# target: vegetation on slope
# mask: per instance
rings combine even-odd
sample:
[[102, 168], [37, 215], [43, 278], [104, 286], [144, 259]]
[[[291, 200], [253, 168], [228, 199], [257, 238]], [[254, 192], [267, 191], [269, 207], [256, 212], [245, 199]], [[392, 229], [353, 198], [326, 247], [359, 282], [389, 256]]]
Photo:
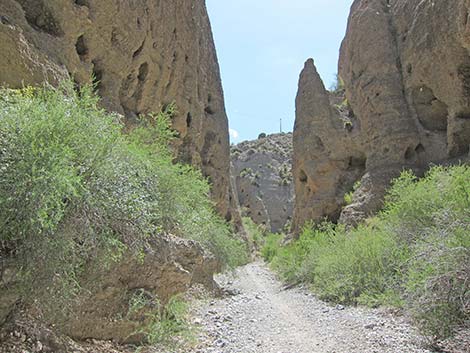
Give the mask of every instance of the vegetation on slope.
[[21, 287], [24, 291], [24, 298], [46, 298], [56, 309], [67, 303], [80, 289], [80, 273], [91, 263], [108, 267], [129, 251], [138, 259], [145, 257], [145, 247], [153, 238], [168, 233], [196, 240], [212, 252], [223, 265], [235, 266], [247, 260], [245, 245], [232, 236], [230, 227], [215, 212], [209, 197], [209, 185], [200, 172], [188, 166], [173, 163], [169, 145], [175, 133], [168, 127], [175, 107], [171, 106], [161, 113], [143, 118], [141, 125], [128, 134], [123, 134], [120, 116], [107, 113], [98, 107], [98, 100], [90, 86], [75, 92], [72, 82], [65, 82], [58, 88], [11, 90], [0, 90], [0, 253], [15, 259], [18, 265]]
[[456, 329], [469, 328], [470, 322], [470, 166], [457, 166], [452, 168], [435, 167], [423, 178], [418, 180], [411, 172], [404, 172], [394, 183], [387, 196], [384, 210], [376, 217], [350, 231], [339, 225], [326, 224], [306, 227], [298, 240], [285, 247], [281, 246], [281, 236], [273, 235], [268, 238], [262, 252], [264, 256], [285, 280], [293, 283], [302, 281], [310, 283], [312, 288], [321, 298], [339, 303], [395, 306], [409, 309], [422, 331], [438, 340], [452, 335]]

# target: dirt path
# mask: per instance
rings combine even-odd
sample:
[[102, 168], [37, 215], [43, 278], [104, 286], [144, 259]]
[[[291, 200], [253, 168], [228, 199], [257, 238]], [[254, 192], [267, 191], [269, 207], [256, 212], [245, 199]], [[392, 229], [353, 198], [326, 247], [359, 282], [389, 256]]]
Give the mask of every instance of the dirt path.
[[413, 328], [402, 318], [397, 318], [381, 311], [358, 308], [345, 308], [341, 306], [331, 306], [317, 299], [306, 291], [300, 288], [284, 290], [281, 284], [263, 263], [256, 262], [239, 269], [232, 277], [221, 277], [221, 284], [234, 294], [225, 298], [213, 301], [202, 306], [194, 322], [202, 327], [201, 339], [203, 343], [193, 352], [204, 353], [364, 353], [374, 352], [383, 353], [401, 353], [430, 352], [420, 347], [420, 339]]

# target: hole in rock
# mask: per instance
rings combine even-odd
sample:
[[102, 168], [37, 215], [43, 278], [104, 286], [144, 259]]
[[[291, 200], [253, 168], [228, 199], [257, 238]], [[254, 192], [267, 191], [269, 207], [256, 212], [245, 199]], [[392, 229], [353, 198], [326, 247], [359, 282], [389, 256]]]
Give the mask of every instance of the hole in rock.
[[205, 112], [210, 115], [216, 114], [215, 113], [215, 112], [211, 106], [206, 106], [205, 108]]
[[431, 89], [425, 86], [413, 88], [411, 93], [413, 104], [420, 122], [425, 129], [432, 131], [447, 131], [448, 106], [437, 98], [436, 97]]
[[405, 160], [410, 161], [416, 158], [416, 152], [413, 148], [409, 147], [405, 152], [405, 156], [404, 154]]
[[191, 126], [192, 120], [192, 116], [190, 112], [188, 112], [186, 119], [186, 126], [189, 128]]
[[361, 155], [359, 156], [353, 156], [349, 157], [348, 166], [348, 170], [358, 169], [365, 170], [366, 166], [367, 159], [365, 156]]
[[140, 82], [142, 82], [146, 79], [149, 72], [149, 67], [147, 63], [143, 63], [139, 68], [138, 76], [137, 77]]
[[79, 6], [82, 6], [89, 7], [89, 1], [87, 0], [75, 0], [75, 4]]
[[137, 58], [135, 57], [139, 56], [143, 49], [144, 48], [145, 40], [144, 40], [141, 45], [133, 54], [133, 58]]
[[468, 126], [462, 125], [460, 130], [455, 132], [450, 136], [449, 141], [449, 153], [450, 157], [468, 156], [470, 151], [470, 123]]
[[306, 173], [304, 172], [306, 171], [300, 170], [299, 177], [299, 181], [303, 183], [306, 183], [308, 181], [308, 177]]
[[425, 150], [424, 146], [420, 143], [415, 149], [416, 153], [421, 154], [425, 152]]
[[46, 0], [19, 0], [19, 2], [23, 8], [27, 22], [35, 29], [49, 34], [53, 36], [61, 36], [63, 32], [58, 21], [54, 16], [52, 12], [48, 6]]
[[470, 97], [470, 64], [462, 64], [458, 69], [458, 77], [461, 79], [464, 92], [467, 97]]
[[75, 47], [76, 47], [76, 51], [79, 56], [81, 61], [83, 61], [85, 60], [87, 55], [88, 55], [88, 49], [86, 45], [84, 35], [81, 35], [77, 40]]

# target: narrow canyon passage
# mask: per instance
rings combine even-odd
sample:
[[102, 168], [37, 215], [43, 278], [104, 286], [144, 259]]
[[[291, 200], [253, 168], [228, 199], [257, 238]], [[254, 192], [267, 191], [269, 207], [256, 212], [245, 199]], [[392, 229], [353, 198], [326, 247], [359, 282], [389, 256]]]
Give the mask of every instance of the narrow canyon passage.
[[389, 352], [398, 353], [429, 352], [420, 347], [420, 337], [404, 318], [397, 318], [383, 311], [330, 305], [319, 300], [303, 288], [285, 289], [268, 268], [262, 262], [256, 262], [239, 269], [233, 275], [220, 277], [220, 282], [231, 295], [208, 303], [201, 307], [195, 321], [201, 328], [201, 339], [203, 343], [192, 352], [203, 353], [341, 353]]

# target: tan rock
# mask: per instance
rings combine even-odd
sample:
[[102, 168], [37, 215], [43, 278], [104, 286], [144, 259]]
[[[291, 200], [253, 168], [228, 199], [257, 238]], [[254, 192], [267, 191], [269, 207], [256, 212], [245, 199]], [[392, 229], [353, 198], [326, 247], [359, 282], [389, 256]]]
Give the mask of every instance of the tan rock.
[[154, 240], [150, 247], [146, 249], [144, 260], [140, 261], [134, 256], [124, 255], [122, 261], [108, 269], [104, 269], [97, 273], [93, 268], [89, 274], [85, 274], [86, 281], [82, 285], [90, 294], [83, 294], [74, 309], [73, 315], [69, 317], [63, 331], [69, 336], [75, 339], [82, 340], [92, 338], [102, 340], [113, 340], [119, 342], [138, 342], [143, 339], [142, 335], [136, 333], [145, 326], [148, 314], [152, 307], [148, 306], [144, 307], [140, 313], [132, 313], [131, 302], [133, 296], [141, 290], [154, 306], [158, 303], [165, 305], [172, 296], [186, 292], [193, 284], [201, 284], [210, 290], [218, 290], [213, 278], [213, 273], [220, 269], [214, 258], [195, 242], [170, 236], [163, 236]]
[[125, 1], [97, 0], [1, 0], [0, 5], [0, 37], [2, 49], [0, 53], [0, 84], [15, 88], [30, 84], [38, 85], [46, 81], [53, 83], [70, 74], [78, 84], [89, 82], [93, 74], [104, 105], [107, 109], [126, 115], [128, 124], [133, 124], [138, 114], [157, 112], [165, 105], [174, 101], [178, 107], [178, 113], [174, 119], [174, 128], [178, 130], [180, 137], [176, 146], [179, 160], [189, 163], [201, 169], [213, 182], [213, 197], [221, 214], [232, 219], [229, 198], [229, 151], [228, 126], [218, 64], [209, 21], [204, 0], [147, 0]]
[[313, 60], [309, 58], [300, 76], [298, 95], [296, 99], [296, 118], [293, 144], [294, 148], [293, 171], [296, 201], [295, 206], [293, 228], [297, 233], [307, 220], [319, 221], [325, 218], [335, 221], [339, 217], [345, 194], [365, 171], [365, 158], [361, 148], [356, 126], [356, 119], [350, 115], [349, 111], [343, 111], [331, 103], [344, 100], [329, 94], [325, 88], [315, 67]]
[[[344, 104], [338, 105], [338, 99], [327, 93], [312, 65], [308, 63], [301, 76], [297, 101], [297, 117], [294, 138], [294, 170], [297, 200], [294, 219], [294, 229], [298, 230], [309, 219], [318, 221], [324, 217], [337, 220], [344, 205], [344, 194], [350, 190], [354, 181], [362, 179], [361, 187], [354, 193], [354, 202], [343, 211], [341, 221], [353, 224], [378, 210], [389, 182], [404, 168], [411, 168], [419, 172], [425, 171], [431, 164], [468, 159], [470, 140], [470, 111], [469, 0], [443, 1], [397, 0], [356, 0], [352, 6], [346, 35], [341, 48], [339, 74], [344, 82], [345, 90]], [[338, 115], [346, 125], [338, 126]], [[358, 169], [352, 172], [351, 167]]]

